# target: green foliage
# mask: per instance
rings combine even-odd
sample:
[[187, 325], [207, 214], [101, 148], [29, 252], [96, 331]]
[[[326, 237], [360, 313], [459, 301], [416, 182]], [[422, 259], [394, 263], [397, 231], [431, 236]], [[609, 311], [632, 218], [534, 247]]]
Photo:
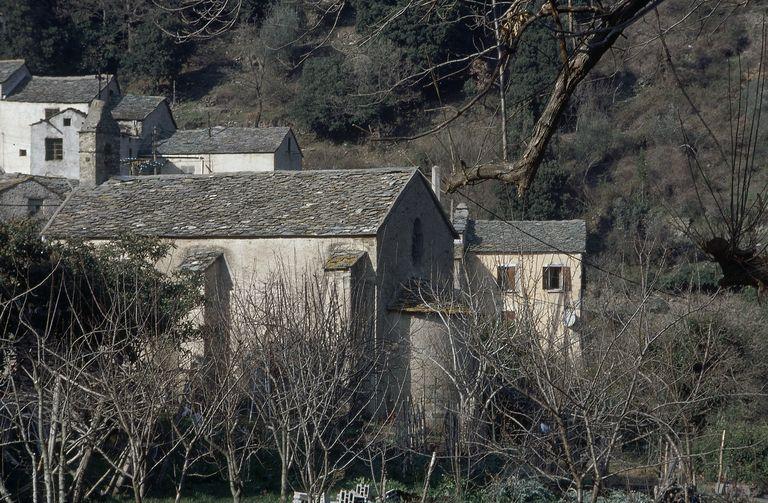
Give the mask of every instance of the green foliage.
[[177, 76], [189, 51], [189, 45], [181, 45], [176, 43], [153, 22], [147, 20], [138, 26], [132, 36], [131, 50], [124, 54], [120, 60], [120, 67], [132, 80], [147, 79], [153, 84], [149, 86], [153, 91], [157, 89], [157, 84], [169, 81]]
[[339, 140], [354, 133], [354, 125], [360, 126], [361, 118], [366, 121], [368, 114], [360, 115], [362, 111], [358, 110], [356, 115], [347, 105], [347, 97], [353, 90], [347, 74], [343, 70], [343, 59], [339, 56], [332, 56], [312, 59], [304, 65], [300, 82], [300, 90], [293, 104], [293, 112], [297, 120], [320, 136]]
[[381, 129], [392, 124], [398, 116], [398, 111], [406, 107], [409, 101], [409, 93], [395, 94], [380, 91], [381, 85], [396, 79], [392, 72], [397, 71], [397, 51], [378, 50], [345, 58], [339, 54], [311, 59], [305, 63], [300, 81], [300, 88], [291, 108], [296, 119], [319, 136], [336, 141], [358, 138], [363, 133]]
[[369, 34], [387, 19], [409, 3], [409, 8], [397, 18], [397, 22], [387, 23], [381, 34], [385, 39], [402, 49], [405, 62], [416, 67], [424, 69], [434, 64], [443, 62], [457, 53], [468, 49], [470, 29], [460, 20], [465, 8], [461, 2], [454, 2], [447, 0], [439, 0], [426, 5], [410, 3], [405, 0], [353, 0], [352, 4], [356, 12], [356, 28], [359, 33]]
[[553, 503], [558, 500], [552, 492], [538, 480], [533, 478], [520, 478], [514, 477], [507, 480], [489, 485], [483, 492], [484, 497], [483, 501], [490, 501], [496, 503]]
[[168, 276], [157, 270], [153, 265], [168, 253], [170, 246], [155, 239], [128, 237], [98, 246], [75, 242], [58, 243], [42, 240], [34, 223], [0, 223], [0, 305], [4, 306], [0, 314], [6, 339], [14, 345], [14, 351], [22, 356], [29, 346], [28, 339], [36, 334], [46, 334], [65, 345], [70, 341], [88, 339], [87, 345], [99, 345], [99, 338], [104, 334], [129, 342], [129, 353], [151, 337], [187, 337], [192, 329], [186, 318], [190, 310], [200, 302], [198, 280], [192, 277]]
[[723, 462], [726, 480], [754, 484], [762, 491], [768, 490], [768, 421], [764, 418], [757, 419], [744, 416], [738, 409], [730, 409], [717, 417], [695, 444], [695, 449], [700, 455], [698, 463], [699, 468], [709, 480], [716, 480], [718, 471], [720, 442], [723, 429], [726, 433], [726, 438]]
[[523, 197], [518, 197], [515, 188], [510, 186], [501, 186], [505, 214], [506, 218], [521, 220], [553, 220], [574, 218], [578, 214], [579, 204], [577, 192], [574, 188], [567, 172], [553, 163], [549, 163], [542, 165], [535, 180]]
[[647, 494], [645, 494], [633, 491], [627, 492], [623, 491], [611, 490], [606, 495], [598, 497], [598, 503], [651, 503], [655, 500]]
[[299, 11], [295, 5], [286, 0], [282, 0], [272, 5], [263, 22], [259, 31], [259, 44], [263, 46], [264, 52], [263, 64], [269, 70], [284, 74], [293, 67], [294, 61], [295, 43], [300, 38], [304, 23]]
[[0, 58], [24, 58], [33, 73], [41, 74], [110, 73], [125, 70], [131, 78], [150, 80], [153, 86], [176, 75], [188, 54], [189, 45], [178, 45], [157, 26], [156, 22], [171, 28], [168, 15], [163, 16], [158, 7], [149, 1], [134, 2], [129, 5], [119, 0], [106, 0], [97, 4], [72, 0], [0, 0], [0, 10], [3, 14], [3, 28], [0, 32]]
[[531, 29], [526, 31], [510, 60], [507, 81], [506, 99], [510, 114], [508, 137], [511, 156], [520, 151], [535, 121], [540, 114], [548, 97], [547, 92], [558, 73], [559, 63], [556, 45], [552, 41], [550, 32], [542, 26], [534, 25]]
[[722, 275], [718, 265], [712, 262], [697, 262], [695, 263], [685, 262], [674, 267], [659, 278], [659, 287], [663, 289], [677, 292], [698, 291], [714, 292], [718, 287], [718, 283], [719, 279]]
[[72, 38], [72, 32], [53, 14], [56, 10], [57, 0], [0, 0], [0, 11], [2, 18], [0, 25], [0, 59], [19, 58], [26, 59], [28, 65], [34, 72], [58, 72], [68, 68], [77, 52], [76, 42]]

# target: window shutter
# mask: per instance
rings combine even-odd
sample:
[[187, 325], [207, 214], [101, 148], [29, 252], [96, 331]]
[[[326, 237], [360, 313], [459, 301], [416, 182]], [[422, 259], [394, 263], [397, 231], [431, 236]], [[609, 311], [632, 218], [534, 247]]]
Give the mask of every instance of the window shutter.
[[563, 267], [562, 270], [562, 274], [563, 290], [566, 291], [571, 291], [571, 271], [570, 267]]
[[504, 269], [504, 267], [498, 265], [497, 270], [497, 274], [496, 278], [497, 282], [497, 286], [502, 290], [506, 289], [505, 288], [505, 283], [504, 283], [506, 279]]
[[509, 291], [516, 291], [516, 266], [508, 266], [505, 268], [506, 276], [506, 289]]
[[549, 285], [548, 284], [548, 267], [544, 267], [542, 270], [542, 289], [547, 290]]

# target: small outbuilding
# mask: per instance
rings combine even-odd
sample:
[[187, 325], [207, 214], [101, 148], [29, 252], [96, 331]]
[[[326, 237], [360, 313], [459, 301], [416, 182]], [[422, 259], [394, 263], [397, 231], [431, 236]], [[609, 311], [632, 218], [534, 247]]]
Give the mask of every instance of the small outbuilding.
[[256, 172], [284, 170], [296, 171], [302, 168], [302, 153], [295, 136], [289, 127], [246, 128], [242, 127], [214, 127], [204, 129], [178, 130], [168, 137], [153, 144], [146, 144], [142, 156], [145, 160], [158, 159], [162, 162], [161, 174], [204, 174], [249, 171]]

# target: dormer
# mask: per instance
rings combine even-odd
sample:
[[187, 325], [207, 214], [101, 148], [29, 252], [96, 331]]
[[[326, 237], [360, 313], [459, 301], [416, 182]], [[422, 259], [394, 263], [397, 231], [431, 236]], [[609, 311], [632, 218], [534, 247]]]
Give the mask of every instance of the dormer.
[[31, 77], [31, 75], [23, 59], [16, 60], [0, 60], [0, 100], [4, 100], [18, 85], [24, 82]]

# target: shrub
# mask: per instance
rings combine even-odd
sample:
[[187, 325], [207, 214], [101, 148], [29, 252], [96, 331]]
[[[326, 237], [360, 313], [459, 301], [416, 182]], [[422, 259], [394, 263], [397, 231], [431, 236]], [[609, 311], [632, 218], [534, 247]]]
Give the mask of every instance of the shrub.
[[552, 503], [558, 500], [550, 490], [538, 480], [533, 478], [518, 478], [514, 477], [501, 482], [489, 485], [484, 492], [485, 499], [482, 501], [491, 501], [497, 503]]
[[355, 138], [366, 132], [376, 132], [394, 125], [412, 98], [410, 93], [391, 92], [390, 88], [407, 66], [401, 64], [401, 56], [396, 48], [388, 44], [378, 45], [373, 44], [366, 52], [345, 57], [339, 54], [311, 59], [304, 66], [297, 95], [292, 106], [293, 113], [297, 120], [319, 136], [337, 141]]
[[722, 431], [726, 430], [726, 441], [723, 456], [723, 462], [726, 478], [730, 481], [736, 481], [756, 485], [759, 491], [768, 490], [768, 421], [764, 419], [754, 420], [741, 417], [738, 411], [731, 410], [720, 415], [707, 429], [704, 435], [700, 437], [695, 446], [697, 452], [701, 453], [699, 460], [699, 468], [709, 480], [716, 480], [718, 471], [718, 457]]

